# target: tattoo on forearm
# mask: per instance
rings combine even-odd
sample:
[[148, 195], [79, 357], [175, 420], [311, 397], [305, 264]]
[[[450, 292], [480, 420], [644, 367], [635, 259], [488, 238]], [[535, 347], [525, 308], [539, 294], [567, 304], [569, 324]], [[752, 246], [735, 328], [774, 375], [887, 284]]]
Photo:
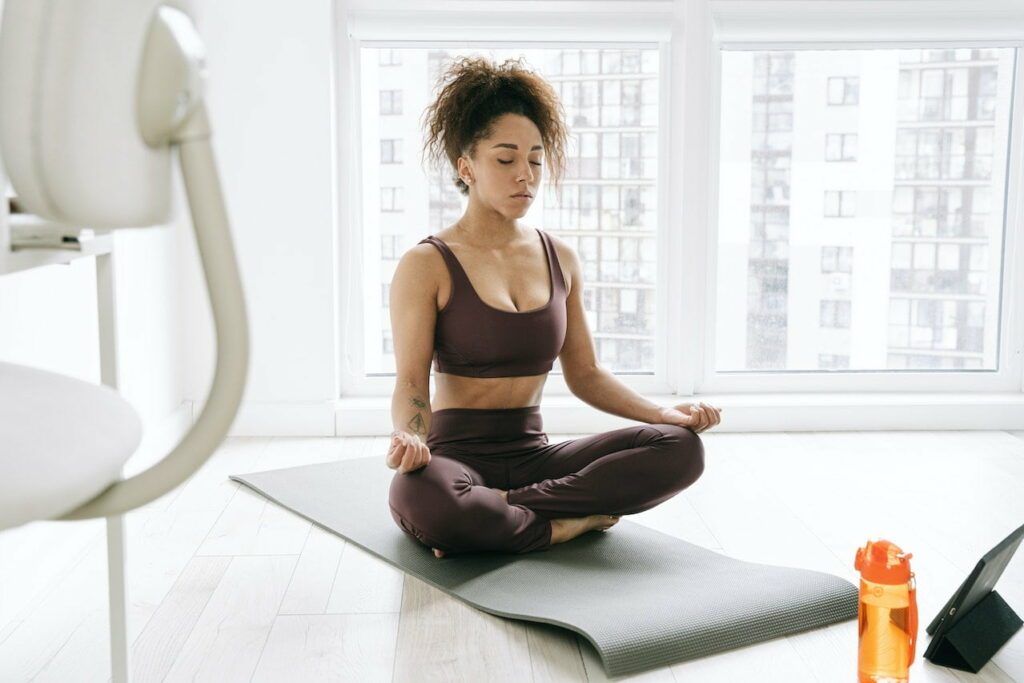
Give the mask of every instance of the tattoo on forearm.
[[425, 424], [421, 414], [417, 414], [408, 423], [409, 428], [417, 435], [422, 435], [426, 433]]
[[[418, 413], [409, 421], [408, 426], [412, 431], [412, 432], [418, 435], [425, 435], [427, 431], [424, 419], [422, 413]], [[410, 402], [416, 407], [422, 409], [426, 407], [426, 403], [417, 397], [410, 398]]]

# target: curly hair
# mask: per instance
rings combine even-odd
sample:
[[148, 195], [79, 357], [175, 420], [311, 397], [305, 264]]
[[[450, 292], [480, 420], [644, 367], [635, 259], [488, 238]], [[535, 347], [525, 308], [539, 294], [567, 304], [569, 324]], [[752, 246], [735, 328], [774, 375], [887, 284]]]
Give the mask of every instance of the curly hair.
[[564, 122], [564, 110], [553, 87], [539, 75], [523, 67], [522, 58], [506, 59], [500, 66], [485, 57], [461, 57], [440, 75], [436, 84], [440, 91], [436, 99], [424, 112], [428, 135], [423, 149], [432, 163], [439, 166], [445, 158], [456, 171], [452, 179], [462, 195], [468, 195], [470, 189], [457, 174], [457, 159], [464, 154], [474, 156], [478, 142], [493, 133], [493, 121], [508, 112], [528, 117], [540, 131], [553, 184], [557, 187], [564, 171], [568, 130]]

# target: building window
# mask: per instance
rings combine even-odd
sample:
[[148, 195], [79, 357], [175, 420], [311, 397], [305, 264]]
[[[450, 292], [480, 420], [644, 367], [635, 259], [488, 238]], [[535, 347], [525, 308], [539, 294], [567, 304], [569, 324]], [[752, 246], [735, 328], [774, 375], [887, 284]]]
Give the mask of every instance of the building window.
[[402, 90], [381, 90], [379, 95], [380, 97], [380, 115], [400, 115], [403, 113], [402, 108]]
[[847, 300], [820, 300], [820, 326], [824, 328], [850, 328], [851, 301]]
[[852, 272], [852, 263], [853, 247], [849, 246], [821, 246], [821, 272], [826, 273], [841, 272], [848, 273]]
[[378, 65], [383, 66], [399, 66], [402, 64], [401, 57], [401, 51], [397, 49], [389, 49], [385, 48], [378, 51], [379, 57]]
[[402, 139], [382, 139], [380, 142], [380, 164], [398, 164], [402, 162]]
[[849, 369], [849, 355], [827, 354], [818, 354], [818, 365], [819, 369]]
[[855, 191], [825, 191], [824, 196], [824, 217], [851, 217], [855, 215], [856, 207], [855, 199], [856, 195]]
[[403, 211], [402, 198], [402, 187], [381, 187], [381, 212], [399, 212]]
[[857, 151], [857, 133], [849, 133], [847, 134], [826, 134], [825, 155], [825, 161], [856, 161]]
[[[394, 234], [383, 234], [381, 237], [381, 255], [382, 259], [395, 260], [399, 259], [402, 253], [401, 248], [402, 236]], [[390, 287], [390, 283], [385, 283], [386, 287]]]
[[381, 290], [382, 308], [387, 309], [390, 307], [390, 291], [391, 283], [381, 283]]
[[853, 105], [858, 104], [859, 96], [859, 77], [830, 77], [827, 81], [827, 103], [830, 105]]

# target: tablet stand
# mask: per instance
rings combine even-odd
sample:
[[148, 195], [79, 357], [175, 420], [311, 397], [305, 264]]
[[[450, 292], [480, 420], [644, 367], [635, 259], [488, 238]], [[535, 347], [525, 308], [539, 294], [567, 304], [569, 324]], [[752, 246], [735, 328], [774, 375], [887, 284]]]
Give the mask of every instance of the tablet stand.
[[996, 591], [992, 590], [941, 636], [932, 656], [925, 655], [932, 663], [976, 674], [990, 659], [1021, 627], [1023, 622]]

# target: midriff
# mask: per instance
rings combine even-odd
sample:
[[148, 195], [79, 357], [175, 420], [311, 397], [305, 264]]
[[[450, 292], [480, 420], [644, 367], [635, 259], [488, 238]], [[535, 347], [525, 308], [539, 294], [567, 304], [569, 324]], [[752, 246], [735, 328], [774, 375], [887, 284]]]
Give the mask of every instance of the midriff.
[[539, 405], [547, 374], [531, 376], [481, 378], [434, 372], [435, 390], [430, 406], [433, 411], [449, 408], [512, 408]]

